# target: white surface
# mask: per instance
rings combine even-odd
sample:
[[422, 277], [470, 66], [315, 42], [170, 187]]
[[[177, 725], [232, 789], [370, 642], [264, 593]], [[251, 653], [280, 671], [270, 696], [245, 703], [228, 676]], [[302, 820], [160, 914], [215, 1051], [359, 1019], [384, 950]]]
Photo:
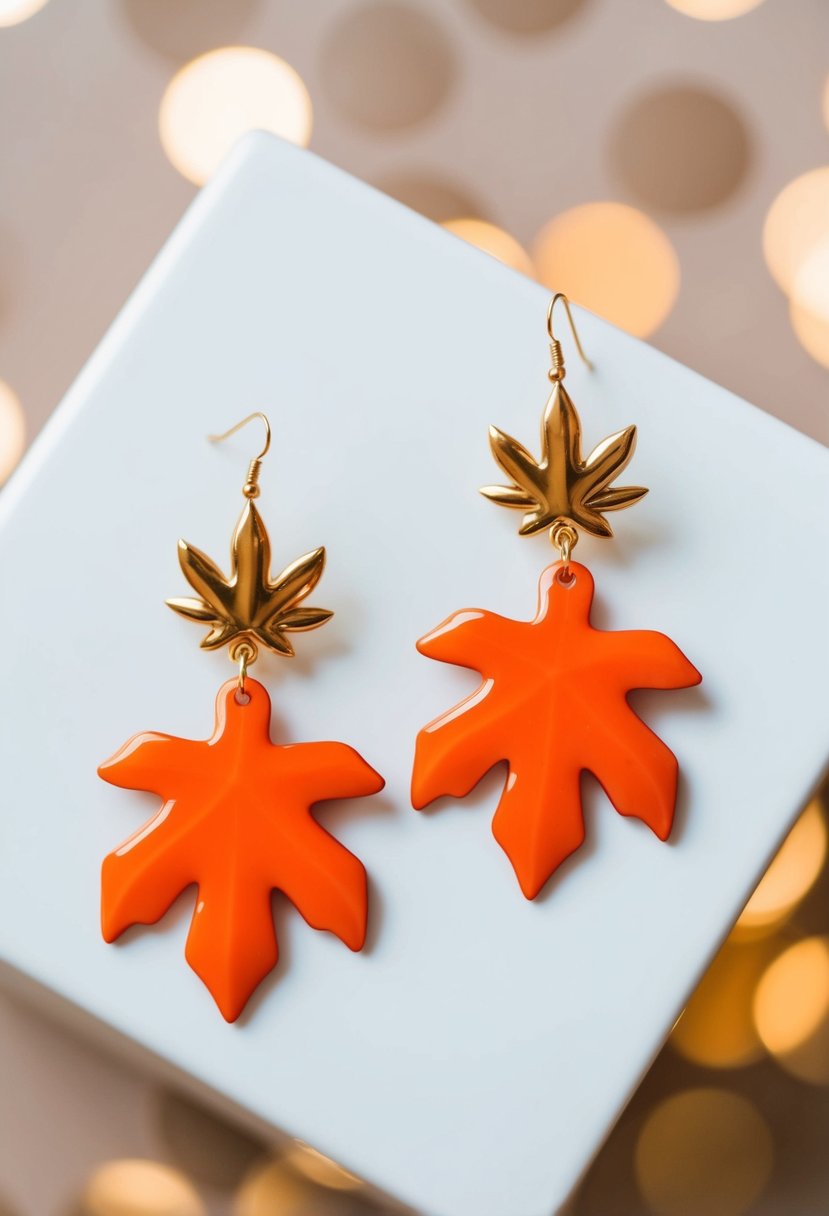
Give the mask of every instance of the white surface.
[[[476, 494], [495, 474], [486, 439], [490, 421], [532, 445], [546, 393], [545, 292], [306, 153], [254, 136], [192, 208], [0, 501], [2, 679], [11, 720], [0, 735], [3, 789], [0, 957], [290, 1134], [299, 1136], [429, 1216], [547, 1216], [570, 1192], [806, 796], [826, 757], [826, 602], [829, 541], [829, 453], [809, 440], [595, 318], [579, 314], [583, 340], [598, 369], [591, 376], [571, 356], [568, 385], [591, 442], [634, 420], [641, 433], [629, 480], [652, 487], [646, 501], [618, 517], [615, 541], [583, 541], [578, 553], [596, 575], [598, 624], [667, 631], [705, 675], [702, 689], [638, 696], [636, 705], [678, 755], [683, 775], [676, 832], [667, 846], [589, 789], [588, 841], [536, 902], [527, 904], [488, 828], [502, 776], [490, 776], [469, 799], [416, 815], [407, 800], [415, 731], [476, 683], [475, 675], [418, 657], [413, 641], [454, 609], [474, 605], [529, 618], [548, 543], [516, 537], [517, 518]], [[322, 812], [325, 823], [366, 862], [372, 882], [369, 949], [357, 956], [277, 902], [283, 960], [236, 1027], [226, 1026], [181, 953], [194, 895], [189, 891], [162, 924], [107, 947], [98, 935], [99, 860], [149, 815], [157, 800], [103, 785], [94, 767], [128, 736], [145, 728], [206, 737], [227, 659], [198, 650], [198, 630], [163, 607], [164, 596], [185, 593], [174, 550], [179, 534], [222, 559], [242, 500], [238, 492], [255, 432], [213, 450], [200, 436], [264, 407], [277, 428], [260, 499], [278, 564], [324, 542], [330, 558], [317, 600], [337, 613], [325, 629], [299, 638], [294, 664], [268, 658], [256, 670], [274, 695], [276, 738], [347, 740], [388, 778], [383, 796]]]

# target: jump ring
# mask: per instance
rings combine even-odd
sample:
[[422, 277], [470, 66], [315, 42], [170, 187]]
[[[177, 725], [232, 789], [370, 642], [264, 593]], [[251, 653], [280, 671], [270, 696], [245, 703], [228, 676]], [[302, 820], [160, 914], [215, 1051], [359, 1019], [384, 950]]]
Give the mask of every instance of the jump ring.
[[565, 580], [569, 582], [571, 577], [570, 562], [572, 551], [578, 540], [578, 533], [576, 529], [567, 523], [560, 522], [551, 527], [550, 538], [553, 544], [559, 549], [560, 559], [563, 565], [562, 573]]
[[254, 662], [257, 657], [257, 648], [254, 643], [243, 640], [230, 647], [230, 656], [234, 661], [239, 660], [238, 691], [242, 694], [246, 693], [245, 682], [249, 665]]

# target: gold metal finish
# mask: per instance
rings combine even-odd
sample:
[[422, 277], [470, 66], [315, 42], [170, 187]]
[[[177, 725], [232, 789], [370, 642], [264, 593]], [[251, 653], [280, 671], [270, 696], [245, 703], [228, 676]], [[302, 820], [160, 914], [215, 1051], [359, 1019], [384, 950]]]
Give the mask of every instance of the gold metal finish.
[[559, 300], [563, 303], [572, 333], [579, 355], [589, 370], [593, 370], [593, 365], [583, 350], [574, 321], [567, 296], [559, 292], [554, 295], [548, 307], [547, 314], [547, 331], [550, 341], [551, 368], [547, 375], [553, 382], [563, 380], [566, 373], [564, 358], [561, 344], [555, 336], [553, 330], [553, 321], [555, 306]]
[[212, 434], [207, 437], [210, 442], [221, 442], [234, 434], [254, 419], [260, 419], [264, 424], [266, 436], [264, 445], [258, 456], [252, 459], [249, 466], [245, 484], [242, 492], [245, 497], [251, 499], [259, 496], [260, 490], [258, 483], [261, 470], [261, 462], [268, 453], [271, 442], [271, 430], [269, 421], [266, 415], [260, 410], [252, 413], [228, 430], [221, 434]]
[[563, 384], [564, 365], [559, 344], [553, 335], [552, 321], [554, 305], [559, 298], [564, 303], [579, 353], [590, 366], [578, 339], [566, 297], [559, 293], [550, 304], [547, 317], [553, 361], [550, 377], [554, 382], [542, 419], [540, 460], [536, 460], [522, 444], [494, 426], [489, 431], [491, 450], [497, 462], [511, 480], [508, 486], [483, 486], [481, 493], [498, 504], [526, 512], [519, 530], [519, 535], [532, 535], [549, 528], [552, 542], [563, 551], [561, 528], [566, 526], [573, 530], [574, 539], [570, 539], [569, 550], [576, 544], [579, 528], [597, 536], [610, 537], [613, 533], [603, 513], [630, 507], [647, 493], [646, 488], [635, 486], [610, 488], [629, 462], [635, 449], [636, 429], [634, 425], [608, 437], [595, 447], [586, 459], [582, 458], [580, 418]]
[[206, 437], [211, 442], [221, 442], [230, 437], [256, 418], [260, 419], [264, 425], [266, 437], [263, 448], [255, 459], [261, 461], [268, 453], [271, 442], [271, 429], [268, 417], [261, 411], [255, 411], [221, 434], [211, 434]]
[[245, 639], [237, 639], [228, 645], [228, 651], [230, 659], [235, 662], [244, 656], [248, 665], [252, 664], [258, 658], [258, 648], [255, 643]]
[[560, 559], [563, 563], [568, 564], [573, 550], [579, 539], [577, 530], [568, 524], [558, 523], [550, 529], [550, 539], [552, 544], [559, 549]]
[[238, 691], [245, 695], [245, 684], [248, 666], [256, 660], [258, 653], [256, 646], [248, 642], [241, 642], [234, 647], [230, 647], [230, 657], [239, 661]]
[[229, 645], [231, 658], [240, 663], [240, 689], [248, 666], [257, 659], [259, 645], [288, 658], [295, 653], [286, 633], [315, 629], [334, 615], [326, 609], [298, 606], [316, 586], [324, 569], [325, 550], [321, 547], [301, 556], [281, 571], [274, 580], [270, 576], [271, 551], [269, 537], [253, 500], [259, 493], [258, 479], [262, 460], [270, 448], [271, 432], [267, 417], [257, 411], [222, 435], [208, 436], [213, 441], [221, 441], [257, 417], [265, 423], [266, 439], [263, 449], [250, 465], [243, 491], [246, 501], [231, 540], [231, 574], [227, 578], [209, 557], [182, 539], [177, 548], [182, 571], [199, 598], [171, 598], [165, 602], [182, 617], [210, 627], [200, 646], [211, 651]]

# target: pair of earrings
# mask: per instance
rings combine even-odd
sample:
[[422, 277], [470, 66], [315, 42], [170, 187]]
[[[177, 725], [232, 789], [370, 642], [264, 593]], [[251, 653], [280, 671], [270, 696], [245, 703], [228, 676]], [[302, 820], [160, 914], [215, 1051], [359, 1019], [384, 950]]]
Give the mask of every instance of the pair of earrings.
[[[384, 780], [352, 747], [336, 742], [277, 745], [270, 740], [270, 700], [264, 687], [247, 674], [261, 647], [287, 657], [294, 653], [290, 634], [322, 626], [334, 614], [304, 603], [323, 575], [324, 548], [301, 556], [272, 579], [269, 538], [255, 503], [271, 430], [264, 414], [252, 414], [216, 440], [222, 440], [257, 417], [266, 425], [265, 446], [249, 467], [243, 490], [245, 505], [233, 535], [229, 578], [203, 552], [180, 540], [179, 563], [196, 596], [166, 601], [178, 614], [210, 629], [200, 644], [210, 651], [227, 646], [240, 671], [218, 690], [214, 733], [202, 742], [148, 732], [132, 738], [97, 771], [110, 784], [155, 793], [164, 801], [156, 815], [103, 861], [101, 929], [110, 942], [134, 924], [155, 924], [190, 883], [199, 887], [185, 954], [229, 1022], [235, 1020], [260, 982], [278, 962], [278, 947], [270, 903], [273, 889], [282, 890], [312, 927], [331, 931], [355, 952], [363, 947], [367, 922], [367, 878], [362, 863], [317, 823], [310, 810], [319, 801], [371, 795], [383, 789]], [[523, 893], [530, 900], [585, 838], [579, 780], [586, 769], [596, 777], [619, 814], [640, 818], [664, 841], [672, 828], [678, 772], [676, 757], [627, 705], [626, 693], [639, 688], [675, 689], [696, 685], [702, 678], [673, 642], [659, 632], [600, 632], [589, 623], [595, 583], [587, 569], [571, 559], [581, 531], [608, 538], [613, 534], [604, 513], [631, 506], [646, 494], [645, 488], [611, 486], [632, 458], [636, 434], [633, 425], [606, 439], [583, 459], [580, 419], [564, 386], [563, 350], [553, 331], [553, 308], [562, 300], [580, 356], [586, 361], [565, 296], [550, 302], [547, 317], [553, 387], [543, 414], [540, 459], [495, 427], [490, 428], [490, 447], [509, 484], [481, 490], [489, 500], [524, 512], [519, 535], [548, 531], [560, 558], [541, 573], [537, 615], [527, 623], [480, 610], [459, 611], [416, 644], [423, 655], [478, 671], [483, 679], [477, 691], [422, 730], [417, 739], [412, 786], [412, 804], [419, 810], [442, 795], [465, 796], [498, 761], [510, 766], [491, 829], [510, 860]]]

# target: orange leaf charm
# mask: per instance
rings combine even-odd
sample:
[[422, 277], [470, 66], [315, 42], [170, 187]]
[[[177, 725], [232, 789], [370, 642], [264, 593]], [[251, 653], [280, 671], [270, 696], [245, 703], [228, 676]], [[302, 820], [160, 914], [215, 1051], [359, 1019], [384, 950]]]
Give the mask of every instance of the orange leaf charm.
[[636, 688], [681, 688], [698, 684], [702, 677], [668, 637], [652, 631], [607, 632], [594, 629], [589, 620], [594, 584], [586, 567], [570, 562], [571, 582], [564, 581], [562, 563], [549, 566], [540, 576], [538, 613], [532, 622], [515, 621], [480, 609], [458, 612], [418, 643], [418, 650], [426, 656], [480, 671], [484, 681], [472, 695], [423, 729], [418, 735], [412, 786], [413, 805], [419, 810], [441, 795], [465, 796], [496, 762], [507, 760], [510, 771], [492, 823], [493, 834], [511, 861], [525, 897], [533, 899], [563, 860], [579, 847], [585, 837], [579, 778], [586, 769], [598, 779], [618, 813], [642, 819], [663, 841], [669, 836], [674, 814], [678, 768], [675, 756], [627, 705], [626, 694]]
[[188, 884], [198, 883], [198, 895], [186, 946], [186, 959], [209, 989], [226, 1021], [235, 1021], [256, 987], [279, 959], [270, 901], [271, 890], [281, 889], [313, 928], [330, 930], [355, 952], [364, 945], [367, 916], [367, 879], [363, 864], [314, 820], [309, 808], [318, 801], [372, 794], [382, 789], [385, 781], [349, 746], [334, 741], [275, 746], [269, 738], [271, 704], [263, 685], [248, 678], [245, 689], [251, 700], [238, 703], [236, 679], [224, 683], [217, 695], [215, 731], [209, 740], [197, 741], [148, 732], [134, 737], [97, 770], [112, 785], [157, 793], [165, 802], [155, 816], [104, 860], [102, 870], [102, 931], [111, 943], [130, 925], [157, 923]]

